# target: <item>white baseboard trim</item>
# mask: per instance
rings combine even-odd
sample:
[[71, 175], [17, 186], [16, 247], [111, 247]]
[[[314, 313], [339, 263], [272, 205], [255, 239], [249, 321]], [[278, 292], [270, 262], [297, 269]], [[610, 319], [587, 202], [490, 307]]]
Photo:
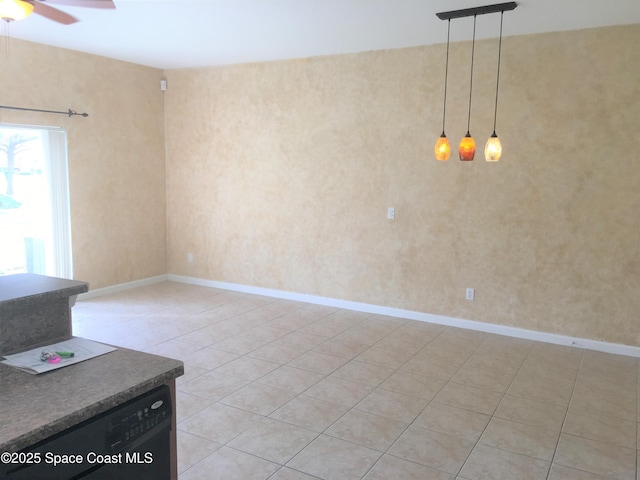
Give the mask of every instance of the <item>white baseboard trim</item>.
[[217, 281], [170, 274], [165, 277], [171, 281], [271, 297], [327, 306], [368, 313], [377, 314], [420, 321], [518, 338], [574, 347], [640, 358], [640, 347], [605, 342], [531, 330], [514, 327], [419, 312], [389, 307], [298, 293]]
[[284, 299], [374, 314], [383, 315], [472, 330], [518, 338], [574, 347], [640, 358], [640, 347], [606, 342], [537, 331], [476, 321], [364, 303], [299, 293], [197, 278], [172, 274], [168, 274], [92, 290], [86, 293], [78, 295], [79, 300], [90, 299], [104, 295], [123, 291], [164, 281], [169, 281], [247, 293], [275, 298]]
[[165, 275], [159, 275], [161, 276], [152, 277], [125, 283], [110, 286], [88, 291], [88, 292], [78, 295], [78, 300], [84, 300], [118, 292], [125, 291], [130, 289], [167, 281], [169, 276]]

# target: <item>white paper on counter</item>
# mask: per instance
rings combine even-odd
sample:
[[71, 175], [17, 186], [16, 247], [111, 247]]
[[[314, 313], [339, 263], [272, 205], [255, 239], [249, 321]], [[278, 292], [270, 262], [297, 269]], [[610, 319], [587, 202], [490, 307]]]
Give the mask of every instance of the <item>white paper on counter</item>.
[[[99, 356], [117, 350], [114, 347], [83, 338], [76, 337], [69, 340], [49, 345], [42, 346], [34, 349], [16, 354], [6, 355], [1, 363], [11, 366], [32, 374], [37, 374], [61, 368]], [[63, 357], [59, 363], [51, 363], [41, 360], [41, 355], [43, 351], [60, 352], [73, 352], [75, 356], [68, 358]]]

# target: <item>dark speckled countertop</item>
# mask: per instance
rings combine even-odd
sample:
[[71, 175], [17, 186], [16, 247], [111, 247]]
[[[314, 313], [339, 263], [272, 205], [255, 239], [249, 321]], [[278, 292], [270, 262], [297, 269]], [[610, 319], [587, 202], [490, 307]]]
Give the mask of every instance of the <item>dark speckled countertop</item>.
[[5, 307], [17, 302], [33, 301], [37, 300], [44, 295], [62, 297], [67, 297], [88, 291], [88, 284], [83, 282], [28, 273], [4, 276], [0, 276], [0, 306]]
[[82, 362], [42, 374], [33, 375], [0, 363], [0, 451], [17, 451], [55, 434], [173, 380], [184, 373], [184, 367], [181, 361], [118, 347], [116, 351]]

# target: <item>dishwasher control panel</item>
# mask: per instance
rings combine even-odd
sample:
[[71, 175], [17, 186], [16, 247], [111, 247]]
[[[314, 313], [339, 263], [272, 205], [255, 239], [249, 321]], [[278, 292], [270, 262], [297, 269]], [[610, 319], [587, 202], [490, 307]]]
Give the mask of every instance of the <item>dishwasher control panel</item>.
[[106, 435], [106, 446], [109, 451], [114, 453], [123, 450], [143, 437], [150, 432], [154, 431], [163, 426], [170, 425], [172, 417], [171, 402], [168, 390], [148, 397], [144, 403], [139, 401], [121, 410], [118, 415], [114, 415], [109, 419]]

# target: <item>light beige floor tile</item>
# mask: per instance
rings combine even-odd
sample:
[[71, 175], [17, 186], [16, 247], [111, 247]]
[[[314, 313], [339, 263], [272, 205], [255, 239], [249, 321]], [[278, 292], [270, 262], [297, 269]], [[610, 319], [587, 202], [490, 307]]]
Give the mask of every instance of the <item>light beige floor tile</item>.
[[486, 338], [475, 352], [480, 355], [488, 354], [494, 356], [500, 357], [517, 363], [522, 361], [526, 358], [530, 351], [532, 346], [535, 342], [531, 340], [498, 335], [494, 335]]
[[180, 476], [180, 480], [266, 480], [281, 467], [276, 464], [228, 447], [222, 447], [189, 469]]
[[489, 390], [453, 383], [448, 383], [436, 396], [433, 401], [440, 403], [489, 415], [493, 414], [502, 398], [503, 394]]
[[219, 350], [212, 347], [204, 347], [196, 351], [181, 358], [185, 365], [186, 366], [191, 366], [211, 370], [215, 369], [238, 358], [238, 355], [232, 353]]
[[177, 389], [176, 394], [176, 403], [175, 407], [177, 424], [185, 419], [195, 414], [213, 404], [214, 400], [190, 394]]
[[210, 441], [198, 436], [179, 430], [178, 429], [177, 436], [178, 473], [180, 474], [206, 457], [222, 446], [215, 442]]
[[394, 368], [398, 368], [408, 361], [414, 354], [410, 352], [385, 349], [372, 346], [356, 357], [355, 360], [368, 363]]
[[484, 480], [493, 479], [500, 480], [504, 479], [531, 480], [546, 480], [547, 474], [551, 463], [539, 459], [535, 459], [527, 456], [479, 444], [474, 448], [464, 466], [460, 472], [460, 476], [469, 480]]
[[584, 410], [580, 410], [570, 407], [563, 428], [563, 432], [568, 434], [622, 446], [635, 450], [637, 445], [637, 423], [635, 419], [631, 421], [622, 419], [614, 416], [603, 414], [597, 411]]
[[450, 362], [438, 357], [428, 356], [421, 353], [418, 353], [408, 360], [405, 364], [400, 367], [399, 371], [407, 373], [412, 373], [416, 375], [421, 375], [431, 377], [440, 378], [448, 381], [458, 370], [462, 365], [462, 364]]
[[288, 362], [305, 353], [306, 349], [274, 343], [273, 342], [255, 350], [247, 355], [251, 357], [283, 364]]
[[448, 327], [419, 321], [412, 321], [404, 324], [392, 333], [395, 336], [400, 336], [408, 339], [421, 341], [425, 346], [444, 331]]
[[336, 370], [349, 361], [348, 359], [340, 356], [330, 355], [314, 351], [308, 351], [287, 364], [290, 366], [326, 375], [331, 373]]
[[183, 385], [205, 374], [210, 372], [210, 370], [198, 367], [188, 365], [184, 364], [184, 375], [177, 378], [176, 381], [176, 385], [179, 386]]
[[577, 348], [540, 342], [534, 342], [527, 358], [531, 362], [533, 362], [546, 368], [553, 369], [557, 367], [565, 368], [578, 369], [582, 360], [583, 350]]
[[255, 380], [280, 367], [280, 364], [276, 363], [244, 356], [223, 365], [215, 370], [216, 372], [245, 379], [251, 381]]
[[238, 334], [226, 338], [220, 341], [211, 346], [218, 350], [232, 353], [238, 356], [244, 355], [249, 353], [264, 346], [267, 342], [264, 340], [256, 337], [252, 337], [244, 334]]
[[317, 319], [309, 318], [300, 313], [293, 311], [272, 320], [268, 324], [275, 327], [280, 328], [286, 329], [292, 331], [298, 330], [316, 321]]
[[305, 473], [292, 469], [288, 467], [282, 467], [279, 471], [274, 474], [269, 480], [319, 480], [318, 477], [309, 475]]
[[412, 337], [407, 334], [403, 335], [395, 332], [377, 342], [374, 347], [393, 351], [406, 352], [407, 354], [414, 355], [423, 348], [426, 344], [422, 339]]
[[254, 326], [246, 330], [243, 334], [257, 339], [260, 339], [266, 343], [270, 343], [293, 332], [287, 329], [283, 329], [267, 325], [261, 325], [259, 326]]
[[525, 455], [547, 461], [551, 461], [553, 457], [559, 436], [559, 432], [535, 426], [528, 425], [498, 418], [493, 418], [490, 422], [483, 434], [480, 440], [480, 444]]
[[606, 394], [614, 391], [617, 395], [630, 401], [635, 401], [637, 397], [637, 382], [635, 373], [626, 375], [618, 374], [605, 375], [601, 374], [592, 374], [584, 373], [581, 369], [576, 382], [576, 388], [587, 390], [597, 394]]
[[283, 388], [293, 392], [300, 393], [317, 383], [324, 378], [324, 375], [305, 370], [285, 365], [259, 378], [256, 382], [274, 387]]
[[339, 334], [350, 328], [349, 325], [342, 322], [332, 320], [330, 317], [326, 317], [304, 327], [299, 329], [300, 332], [315, 335], [321, 335], [327, 337], [334, 337]]
[[607, 477], [584, 471], [570, 468], [557, 464], [553, 464], [547, 480], [612, 480], [611, 477]]
[[451, 380], [453, 382], [487, 389], [499, 392], [505, 393], [508, 389], [516, 374], [510, 372], [506, 372], [499, 370], [476, 367], [465, 364], [454, 375]]
[[[146, 349], [145, 352], [166, 357], [182, 360], [189, 355], [194, 353], [204, 347], [202, 347], [190, 344], [188, 342], [178, 341], [178, 339], [170, 340]], [[76, 334], [75, 330], [73, 334]]]
[[463, 336], [458, 337], [459, 332], [453, 331], [447, 331], [437, 337], [423, 348], [418, 354], [437, 358], [446, 362], [460, 365], [465, 363], [476, 350], [482, 341], [474, 338]]
[[[386, 454], [368, 469], [355, 472], [353, 478], [377, 479], [386, 478], [448, 480], [523, 480], [538, 478], [548, 464], [553, 445], [565, 424], [547, 480], [637, 480], [640, 408], [638, 359], [377, 315], [174, 282], [163, 282], [76, 303], [74, 310], [74, 333], [108, 343], [128, 346], [185, 361], [185, 375], [176, 380], [180, 480], [211, 479], [327, 480], [322, 475], [343, 480], [339, 467], [331, 468], [334, 445], [362, 448], [375, 457], [388, 448], [393, 455]], [[326, 466], [310, 453], [306, 461], [318, 467], [318, 477], [281, 464], [304, 451], [322, 431], [327, 435], [325, 449], [318, 441]], [[428, 405], [406, 430], [407, 421], [421, 402]], [[455, 472], [458, 460], [474, 449], [460, 472]], [[267, 418], [248, 410], [264, 413], [287, 400]], [[341, 450], [336, 458], [347, 466], [347, 455]], [[400, 400], [419, 397], [418, 405]], [[232, 403], [250, 410], [234, 408], [221, 402]]]
[[335, 403], [338, 403], [346, 407], [351, 408], [359, 402], [372, 391], [372, 388], [364, 384], [329, 376], [314, 385], [303, 393], [307, 396]]
[[372, 346], [387, 335], [387, 334], [376, 329], [369, 328], [360, 324], [345, 331], [335, 336], [334, 339], [350, 342], [364, 343], [368, 346]]
[[513, 382], [510, 386], [507, 392], [511, 395], [542, 401], [551, 402], [563, 405], [568, 406], [573, 390], [573, 384], [557, 379], [550, 379], [544, 380], [525, 373], [521, 369]]
[[314, 334], [305, 333], [298, 330], [281, 337], [274, 342], [307, 350], [311, 349], [320, 345], [327, 341], [328, 337]]
[[214, 371], [209, 371], [188, 382], [180, 384], [176, 389], [182, 392], [211, 400], [216, 401], [230, 394], [248, 384], [250, 381], [240, 378], [222, 374]]
[[331, 377], [356, 382], [371, 387], [375, 387], [379, 385], [390, 376], [394, 372], [393, 368], [356, 361], [352, 360], [338, 369], [329, 376]]
[[371, 392], [354, 407], [355, 409], [397, 420], [409, 424], [418, 416], [427, 405], [428, 401], [421, 398], [378, 388]]
[[202, 347], [210, 346], [227, 338], [233, 335], [233, 333], [225, 331], [218, 326], [214, 324], [183, 335], [177, 338], [176, 340], [182, 342], [192, 345]]
[[572, 386], [576, 381], [578, 377], [579, 371], [575, 369], [557, 366], [552, 368], [546, 367], [542, 365], [532, 363], [528, 357], [523, 363], [518, 373], [517, 378], [522, 379], [528, 379], [536, 383], [546, 383], [554, 385], [562, 385], [564, 384]]
[[220, 404], [228, 405], [262, 415], [268, 415], [298, 395], [297, 393], [284, 389], [270, 386], [258, 383], [252, 383], [241, 388], [220, 400]]
[[[241, 334], [245, 328], [245, 327], [242, 323], [238, 322], [236, 318], [225, 318], [218, 321], [213, 325], [213, 330], [220, 332], [220, 334], [225, 336], [222, 339]], [[219, 309], [220, 310], [233, 307], [233, 304], [225, 305]]]
[[317, 437], [318, 433], [294, 425], [270, 418], [265, 418], [248, 429], [238, 437], [229, 442], [228, 446], [282, 465], [286, 463]]
[[455, 436], [411, 426], [407, 429], [387, 452], [388, 454], [453, 474], [458, 473], [472, 449], [474, 442]]
[[362, 480], [389, 480], [393, 479], [410, 480], [454, 480], [454, 476], [441, 471], [429, 468], [419, 464], [389, 455], [383, 455]]
[[323, 400], [302, 395], [300, 395], [271, 414], [270, 417], [318, 432], [322, 432], [348, 411], [350, 407], [345, 407], [343, 404], [333, 403]]
[[362, 446], [381, 451], [385, 451], [403, 432], [408, 427], [408, 423], [356, 410], [351, 410], [333, 424], [325, 433]]
[[320, 435], [286, 465], [292, 468], [328, 480], [360, 480], [380, 457], [383, 453], [357, 445], [335, 438], [324, 435]]
[[243, 432], [264, 417], [244, 410], [220, 404], [215, 404], [182, 421], [178, 428], [183, 431], [190, 433], [221, 444], [225, 444]]
[[604, 377], [619, 376], [623, 377], [630, 376], [635, 376], [637, 372], [637, 360], [633, 357], [620, 355], [616, 355], [597, 351], [585, 350], [583, 356], [581, 370], [584, 370], [595, 373], [601, 373]]
[[489, 422], [490, 416], [475, 412], [435, 402], [431, 402], [425, 409], [416, 419], [413, 423], [413, 426], [419, 427], [459, 437], [474, 442], [478, 440]]
[[388, 390], [419, 397], [429, 401], [433, 399], [446, 383], [446, 380], [441, 378], [415, 374], [399, 370], [394, 373], [382, 383], [379, 387]]
[[468, 358], [464, 365], [467, 366], [487, 369], [501, 372], [510, 373], [515, 375], [519, 369], [522, 363], [522, 360], [496, 355], [490, 352], [482, 352], [476, 351]]
[[618, 446], [566, 434], [562, 434], [557, 448], [557, 452], [554, 458], [554, 463], [577, 469], [615, 478], [619, 480], [635, 480], [636, 474], [636, 451]]
[[313, 348], [313, 350], [318, 352], [343, 357], [348, 359], [352, 359], [367, 349], [369, 345], [353, 341], [342, 340], [337, 338], [331, 338]]
[[555, 403], [527, 398], [519, 397], [507, 394], [502, 400], [495, 413], [496, 417], [530, 425], [560, 431], [567, 411], [567, 407]]
[[366, 318], [364, 324], [372, 326], [379, 329], [385, 333], [390, 334], [406, 323], [411, 321], [403, 318], [401, 318], [379, 314], [372, 314]]
[[593, 411], [600, 415], [617, 417], [623, 420], [632, 420], [638, 413], [638, 405], [636, 401], [626, 396], [619, 396], [616, 391], [606, 392], [595, 392], [580, 386], [576, 386], [571, 403], [571, 409]]

